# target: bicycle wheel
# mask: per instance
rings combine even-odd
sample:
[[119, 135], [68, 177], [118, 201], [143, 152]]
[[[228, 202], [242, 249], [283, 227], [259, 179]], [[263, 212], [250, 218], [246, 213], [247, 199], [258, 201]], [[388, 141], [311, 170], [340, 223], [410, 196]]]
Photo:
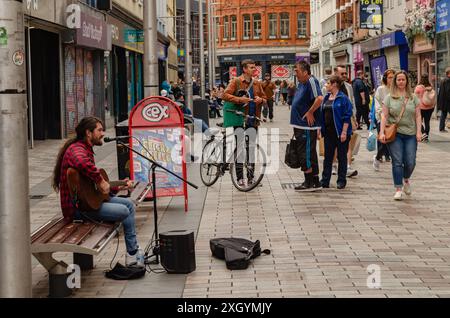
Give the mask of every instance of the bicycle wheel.
[[205, 186], [211, 186], [216, 183], [220, 176], [220, 171], [222, 156], [221, 147], [221, 143], [212, 139], [206, 143], [203, 149], [202, 156], [202, 160], [200, 166], [200, 173], [201, 179]]
[[[245, 160], [242, 159], [237, 151], [235, 150], [234, 163], [230, 165], [230, 170], [232, 182], [236, 189], [242, 192], [248, 192], [258, 187], [264, 176], [265, 171], [267, 166], [266, 155], [263, 149], [258, 145], [256, 145], [256, 150], [254, 154], [248, 151], [245, 152]], [[238, 173], [241, 169], [242, 180], [238, 180]], [[255, 159], [250, 160], [251, 156]]]

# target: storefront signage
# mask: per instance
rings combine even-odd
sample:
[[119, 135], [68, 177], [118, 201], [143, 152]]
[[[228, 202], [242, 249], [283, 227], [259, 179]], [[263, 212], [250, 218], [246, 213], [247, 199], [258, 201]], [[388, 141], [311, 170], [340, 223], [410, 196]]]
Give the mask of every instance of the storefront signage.
[[382, 85], [382, 79], [383, 75], [387, 68], [387, 63], [386, 58], [383, 54], [383, 56], [377, 57], [370, 60], [371, 73], [372, 79], [372, 83], [374, 83], [374, 88], [376, 88]]
[[281, 60], [285, 59], [285, 56], [283, 55], [274, 55], [270, 56], [270, 59], [273, 60]]
[[255, 73], [254, 71], [253, 77], [255, 78], [259, 78], [257, 79], [262, 80], [262, 66], [256, 66]]
[[353, 47], [353, 55], [354, 63], [362, 63], [363, 61], [363, 55], [362, 51], [361, 46], [360, 44], [354, 44]]
[[142, 54], [144, 53], [143, 40], [143, 30], [138, 30], [119, 20], [107, 15], [107, 22], [111, 28], [111, 40], [113, 45], [125, 48], [131, 51], [134, 51]]
[[230, 78], [234, 78], [237, 77], [237, 67], [235, 66], [231, 66], [233, 67], [229, 67], [229, 74]]
[[310, 61], [310, 54], [308, 53], [297, 53], [296, 56], [296, 63], [301, 62], [299, 61], [304, 61], [308, 63], [309, 65]]
[[91, 16], [81, 12], [81, 21], [80, 28], [76, 30], [76, 40], [77, 45], [105, 50], [108, 50], [107, 39], [107, 26], [105, 22], [101, 19]]
[[273, 65], [272, 68], [272, 78], [275, 79], [283, 79], [290, 78], [291, 76], [291, 70], [290, 66], [286, 65]]
[[19, 51], [14, 52], [13, 57], [13, 61], [14, 65], [18, 66], [22, 66], [24, 63], [25, 59], [25, 55], [23, 51], [21, 50], [17, 50]]
[[383, 0], [360, 0], [360, 29], [382, 29], [383, 25]]
[[427, 40], [423, 35], [418, 35], [414, 37], [413, 54], [417, 54], [425, 52], [433, 51], [434, 49], [434, 45]]
[[319, 64], [320, 62], [319, 53], [317, 52], [313, 52], [315, 53], [310, 53], [310, 63], [313, 64]]
[[407, 43], [405, 34], [401, 31], [396, 31], [379, 37], [365, 42], [362, 42], [361, 45], [362, 52], [366, 53], [393, 46], [406, 45]]
[[436, 2], [436, 31], [437, 33], [448, 30], [450, 29], [450, 13], [449, 15], [450, 1], [448, 0], [441, 0]]
[[[132, 144], [134, 150], [152, 158], [165, 168], [186, 179], [187, 175], [186, 167], [186, 163], [184, 159], [185, 152], [184, 145], [184, 120], [182, 111], [175, 103], [168, 99], [159, 97], [151, 97], [143, 100], [137, 104], [131, 112], [129, 121], [130, 133], [133, 137]], [[157, 197], [178, 196], [185, 196], [185, 208], [187, 212], [187, 186], [177, 178], [161, 170], [157, 170], [156, 176], [157, 188]], [[130, 153], [130, 172], [133, 180], [147, 183], [151, 182], [151, 165], [148, 161], [134, 153]], [[153, 195], [150, 190], [150, 197]]]

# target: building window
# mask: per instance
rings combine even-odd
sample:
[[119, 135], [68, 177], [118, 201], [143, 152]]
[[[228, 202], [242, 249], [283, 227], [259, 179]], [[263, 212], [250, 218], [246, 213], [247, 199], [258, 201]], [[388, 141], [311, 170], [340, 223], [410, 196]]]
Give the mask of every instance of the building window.
[[261, 14], [257, 13], [259, 14], [253, 14], [253, 39], [261, 39], [261, 35], [262, 29], [261, 31], [262, 25], [261, 18]]
[[307, 18], [306, 13], [301, 12], [297, 14], [297, 34], [298, 38], [305, 38], [307, 35]]
[[268, 24], [269, 30], [268, 35], [269, 39], [276, 39], [277, 37], [277, 15], [278, 14], [272, 13], [271, 12], [268, 16]]
[[231, 40], [236, 40], [237, 30], [237, 17], [234, 15], [232, 15], [231, 18]]
[[289, 18], [289, 13], [288, 13], [285, 12], [280, 14], [280, 24], [281, 38], [289, 38], [289, 27], [290, 23]]
[[246, 14], [244, 15], [243, 16], [243, 22], [244, 20], [243, 27], [243, 38], [244, 40], [248, 40], [250, 39], [251, 29], [251, 20], [250, 15]]
[[230, 17], [226, 16], [224, 18], [224, 27], [223, 38], [224, 40], [228, 40], [229, 36], [229, 18]]

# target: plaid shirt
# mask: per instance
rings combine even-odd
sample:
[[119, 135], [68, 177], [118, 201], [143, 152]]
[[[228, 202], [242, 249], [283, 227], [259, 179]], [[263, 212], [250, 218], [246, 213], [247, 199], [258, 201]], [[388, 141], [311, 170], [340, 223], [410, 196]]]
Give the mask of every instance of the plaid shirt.
[[83, 141], [78, 141], [69, 146], [64, 155], [61, 167], [60, 188], [60, 198], [62, 211], [65, 218], [69, 220], [73, 220], [76, 208], [70, 194], [67, 182], [67, 170], [71, 167], [79, 171], [79, 173], [87, 177], [97, 184], [101, 182], [102, 180], [99, 169], [95, 166], [94, 153], [92, 147]]

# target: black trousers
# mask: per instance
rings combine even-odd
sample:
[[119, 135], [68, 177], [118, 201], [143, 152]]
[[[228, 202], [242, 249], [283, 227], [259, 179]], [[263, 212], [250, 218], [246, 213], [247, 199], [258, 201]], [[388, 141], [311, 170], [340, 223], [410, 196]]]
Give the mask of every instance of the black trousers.
[[[244, 173], [243, 168], [244, 162], [247, 163], [247, 180], [253, 180], [254, 176], [256, 153], [256, 144], [257, 134], [258, 128], [249, 127], [244, 130], [242, 127], [234, 127], [235, 131], [236, 145], [237, 153], [236, 174], [238, 180], [244, 179]], [[241, 136], [238, 131], [245, 132]]]
[[368, 128], [370, 124], [369, 119], [369, 105], [359, 105], [361, 106], [356, 106], [357, 111], [356, 115], [356, 119], [359, 127], [361, 127], [361, 118], [363, 119], [367, 126]]
[[446, 110], [442, 110], [441, 112], [440, 121], [439, 130], [441, 131], [445, 130], [445, 125], [448, 111]]
[[319, 168], [317, 150], [317, 130], [306, 130], [302, 129], [294, 128], [294, 135], [296, 139], [301, 141], [300, 157], [302, 164], [302, 171], [306, 171], [312, 168], [312, 176], [319, 176]]
[[263, 117], [266, 118], [267, 118], [268, 115], [270, 120], [274, 118], [274, 101], [272, 100], [268, 100], [267, 103], [267, 108], [264, 108], [263, 111]]
[[[385, 156], [386, 159], [390, 159], [390, 155], [389, 150], [387, 144], [385, 144], [381, 143], [377, 138], [377, 152], [376, 159], [380, 161], [381, 161], [383, 156]], [[380, 133], [381, 127], [381, 123], [379, 122], [377, 122], [376, 126], [378, 134]]]
[[422, 128], [422, 133], [429, 135], [430, 131], [430, 122], [432, 114], [434, 110], [434, 108], [426, 110], [421, 110], [422, 119], [423, 123]]
[[344, 143], [342, 143], [335, 133], [333, 136], [324, 136], [324, 164], [322, 178], [322, 185], [329, 186], [332, 174], [332, 167], [334, 155], [337, 148], [338, 170], [338, 175], [337, 184], [342, 185], [346, 185], [347, 165], [347, 155], [349, 147], [350, 135]]

